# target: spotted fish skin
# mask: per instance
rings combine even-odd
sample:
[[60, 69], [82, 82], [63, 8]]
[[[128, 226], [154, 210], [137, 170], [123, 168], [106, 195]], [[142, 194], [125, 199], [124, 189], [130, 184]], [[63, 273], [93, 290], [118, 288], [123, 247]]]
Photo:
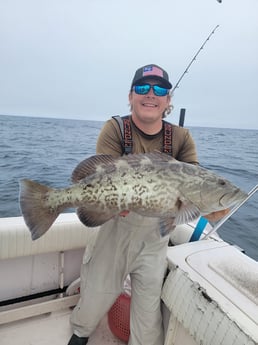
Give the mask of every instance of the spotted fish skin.
[[53, 189], [30, 180], [21, 180], [20, 185], [20, 207], [25, 221], [31, 232], [32, 239], [36, 239], [42, 236], [50, 227], [60, 213], [67, 208], [75, 207], [79, 218], [87, 227], [99, 226], [126, 209], [148, 217], [159, 217], [162, 222], [163, 235], [167, 233], [178, 224], [190, 221], [202, 215], [230, 207], [244, 199], [246, 194], [225, 179], [199, 166], [180, 162], [165, 154], [158, 153], [136, 154], [115, 158], [110, 155], [99, 155], [93, 156], [81, 162], [74, 170], [72, 174], [72, 185], [64, 189]]

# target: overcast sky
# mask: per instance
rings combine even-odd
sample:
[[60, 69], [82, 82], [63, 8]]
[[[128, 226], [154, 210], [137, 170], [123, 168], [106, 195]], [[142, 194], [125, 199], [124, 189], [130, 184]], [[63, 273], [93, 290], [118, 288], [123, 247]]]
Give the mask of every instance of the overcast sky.
[[186, 108], [186, 126], [200, 126], [246, 128], [258, 128], [258, 0], [224, 0], [220, 3], [214, 0], [47, 0], [0, 0], [0, 114], [83, 119], [94, 120], [107, 120], [111, 115], [129, 113], [128, 93], [135, 70], [142, 65], [153, 63], [160, 65], [168, 71], [172, 84], [176, 83], [193, 57], [214, 28], [219, 25], [175, 91], [173, 99], [174, 111], [168, 118], [172, 122], [178, 122], [180, 108]]

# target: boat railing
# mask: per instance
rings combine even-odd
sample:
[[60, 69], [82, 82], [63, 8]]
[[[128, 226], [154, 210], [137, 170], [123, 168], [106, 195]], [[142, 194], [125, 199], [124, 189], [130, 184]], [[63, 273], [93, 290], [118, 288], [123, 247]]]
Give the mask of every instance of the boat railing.
[[0, 231], [0, 260], [40, 254], [44, 253], [57, 252], [81, 248], [85, 248], [88, 243], [96, 237], [96, 228], [90, 229], [86, 228], [79, 220], [75, 213], [67, 213], [60, 215], [54, 224], [46, 234], [36, 241], [31, 240], [30, 232], [24, 222], [23, 217], [17, 217], [1, 218]]

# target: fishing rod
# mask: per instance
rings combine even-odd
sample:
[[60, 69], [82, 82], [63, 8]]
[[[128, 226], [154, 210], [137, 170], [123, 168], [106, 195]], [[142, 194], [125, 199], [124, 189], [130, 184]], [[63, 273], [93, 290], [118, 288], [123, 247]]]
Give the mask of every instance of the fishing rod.
[[192, 59], [187, 67], [183, 73], [180, 77], [179, 79], [172, 90], [172, 94], [177, 87], [178, 89], [178, 86], [181, 81], [185, 75], [188, 71], [191, 66], [196, 59], [199, 54], [206, 44], [210, 38], [215, 32], [219, 25], [216, 25], [216, 26], [209, 35], [204, 42]]
[[222, 225], [223, 224], [239, 209], [248, 199], [258, 191], [258, 185], [257, 185], [252, 189], [251, 189], [246, 198], [241, 202], [233, 207], [231, 211], [225, 216], [201, 239], [203, 240], [209, 237], [210, 236], [219, 229]]

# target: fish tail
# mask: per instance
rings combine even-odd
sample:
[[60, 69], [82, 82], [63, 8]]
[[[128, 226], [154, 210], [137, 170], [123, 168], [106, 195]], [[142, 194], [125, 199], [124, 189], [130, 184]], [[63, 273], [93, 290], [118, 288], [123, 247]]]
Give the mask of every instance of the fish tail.
[[53, 189], [46, 186], [33, 181], [26, 179], [20, 180], [20, 208], [26, 224], [28, 227], [31, 233], [32, 240], [35, 240], [41, 237], [50, 227], [58, 216], [62, 211], [63, 207], [52, 209], [46, 204], [46, 197]]

